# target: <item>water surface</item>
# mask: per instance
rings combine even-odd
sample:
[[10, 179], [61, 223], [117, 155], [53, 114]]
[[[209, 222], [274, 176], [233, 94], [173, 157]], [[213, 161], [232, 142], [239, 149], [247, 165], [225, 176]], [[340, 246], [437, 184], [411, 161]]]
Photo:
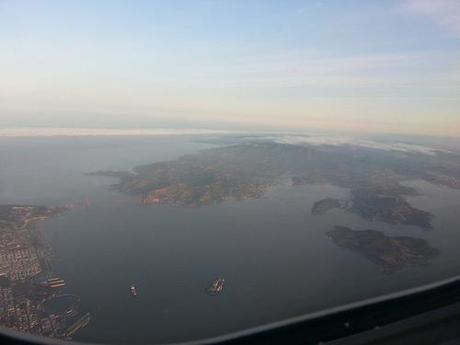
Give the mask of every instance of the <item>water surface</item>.
[[[460, 239], [458, 207], [460, 192], [421, 181], [409, 181], [422, 195], [410, 199], [411, 205], [435, 213], [434, 231], [424, 231], [414, 227], [371, 223], [339, 210], [333, 210], [325, 216], [311, 216], [311, 208], [315, 202], [326, 197], [345, 198], [350, 191], [329, 185], [317, 185], [293, 187], [286, 183], [271, 189], [262, 199], [230, 202], [196, 208], [185, 208], [169, 206], [142, 206], [137, 198], [120, 194], [109, 188], [117, 179], [84, 175], [86, 172], [102, 170], [126, 170], [140, 164], [173, 159], [211, 146], [187, 137], [154, 138], [1, 138], [0, 203], [60, 204], [72, 202], [81, 206], [43, 224], [41, 228], [55, 252], [53, 269], [68, 282], [67, 291], [81, 296], [81, 310], [93, 313], [91, 323], [76, 336], [76, 340], [111, 343], [172, 342], [218, 335], [390, 292], [458, 274], [458, 243]], [[324, 234], [336, 225], [348, 226], [357, 229], [376, 229], [391, 235], [405, 235], [424, 238], [433, 246], [441, 250], [441, 255], [429, 266], [409, 267], [388, 275], [364, 257], [337, 247]], [[209, 284], [220, 275], [226, 279], [225, 292], [218, 296], [208, 296], [205, 291]], [[133, 298], [128, 291], [131, 283], [138, 287], [138, 298]]]

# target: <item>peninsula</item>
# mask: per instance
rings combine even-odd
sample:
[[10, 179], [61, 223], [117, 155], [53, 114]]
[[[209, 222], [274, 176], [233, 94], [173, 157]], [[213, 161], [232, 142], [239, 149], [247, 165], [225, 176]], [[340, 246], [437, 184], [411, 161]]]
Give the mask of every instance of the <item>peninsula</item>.
[[299, 188], [303, 185], [314, 184], [329, 184], [351, 190], [350, 198], [342, 200], [324, 199], [317, 202], [311, 211], [319, 216], [334, 208], [353, 213], [369, 221], [380, 221], [395, 225], [414, 225], [426, 230], [432, 228], [432, 214], [411, 206], [406, 197], [419, 194], [415, 189], [404, 185], [404, 181], [421, 180], [451, 188], [460, 188], [460, 158], [454, 154], [442, 153], [427, 155], [416, 153], [395, 152], [375, 149], [349, 146], [321, 146], [282, 144], [268, 141], [264, 142], [245, 143], [208, 149], [195, 154], [184, 156], [172, 161], [159, 162], [135, 167], [130, 171], [101, 171], [89, 174], [116, 177], [120, 181], [113, 186], [118, 191], [138, 196], [145, 205], [166, 204], [190, 207], [209, 205], [230, 200], [238, 200], [259, 198], [265, 194], [268, 188], [290, 179], [293, 188]]

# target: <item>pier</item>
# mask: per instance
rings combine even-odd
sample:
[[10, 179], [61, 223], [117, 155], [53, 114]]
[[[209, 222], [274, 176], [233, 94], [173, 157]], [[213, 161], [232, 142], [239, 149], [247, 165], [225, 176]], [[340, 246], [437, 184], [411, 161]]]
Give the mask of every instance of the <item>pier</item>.
[[84, 327], [90, 322], [91, 316], [89, 312], [88, 312], [79, 319], [77, 321], [67, 328], [66, 333], [66, 337], [70, 337], [79, 330]]

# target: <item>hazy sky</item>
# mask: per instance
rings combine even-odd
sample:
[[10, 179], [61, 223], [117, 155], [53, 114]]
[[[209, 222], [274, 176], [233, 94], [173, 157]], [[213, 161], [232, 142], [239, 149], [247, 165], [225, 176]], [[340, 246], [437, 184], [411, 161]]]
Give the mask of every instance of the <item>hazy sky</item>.
[[415, 0], [257, 1], [253, 0], [161, 1], [42, 1], [0, 0], [0, 128], [25, 126], [128, 127], [179, 127], [264, 128], [327, 129], [460, 135], [460, 0]]

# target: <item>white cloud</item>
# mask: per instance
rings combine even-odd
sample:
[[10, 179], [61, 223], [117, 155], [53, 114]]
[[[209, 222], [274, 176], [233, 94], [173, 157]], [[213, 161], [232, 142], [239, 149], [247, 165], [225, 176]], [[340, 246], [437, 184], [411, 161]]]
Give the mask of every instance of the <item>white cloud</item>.
[[200, 129], [163, 129], [159, 128], [153, 129], [107, 129], [85, 128], [9, 128], [1, 129], [0, 127], [0, 137], [43, 137], [66, 136], [152, 136], [175, 135], [189, 135], [212, 134], [231, 134], [240, 133], [239, 131]]
[[460, 37], [460, 0], [404, 0], [404, 9], [412, 14], [425, 16], [431, 18], [444, 27], [452, 31]]
[[360, 139], [352, 137], [342, 136], [331, 136], [314, 135], [310, 136], [292, 136], [270, 137], [270, 140], [279, 143], [297, 145], [309, 145], [320, 146], [324, 145], [335, 146], [355, 146], [380, 150], [389, 151], [394, 151], [410, 153], [415, 153], [429, 155], [434, 155], [438, 152], [450, 152], [445, 150], [419, 145], [396, 142], [397, 143], [386, 143], [369, 140]]
[[[413, 77], [408, 78], [407, 74], [418, 64], [423, 63], [429, 59], [440, 59], [436, 55], [417, 52], [407, 52], [352, 55], [344, 56], [330, 55], [317, 51], [293, 51], [282, 54], [267, 56], [257, 56], [241, 60], [234, 68], [231, 75], [226, 79], [225, 84], [237, 87], [251, 86], [262, 87], [302, 87], [306, 86], [335, 87], [405, 87], [419, 83]], [[395, 71], [400, 72], [395, 75]]]

